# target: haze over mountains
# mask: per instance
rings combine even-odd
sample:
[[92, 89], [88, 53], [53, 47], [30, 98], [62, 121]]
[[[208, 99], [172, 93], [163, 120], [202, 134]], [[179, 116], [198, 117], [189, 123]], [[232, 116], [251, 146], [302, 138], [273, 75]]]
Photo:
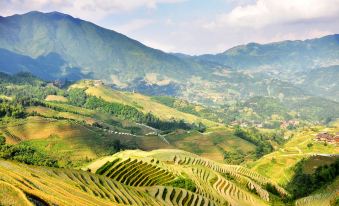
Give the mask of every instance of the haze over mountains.
[[[139, 42], [114, 31], [103, 28], [89, 22], [74, 18], [72, 16], [56, 12], [48, 13], [30, 12], [26, 14], [0, 18], [0, 70], [9, 73], [16, 73], [20, 71], [28, 71], [46, 80], [61, 79], [77, 80], [83, 78], [100, 79], [117, 87], [155, 95], [172, 95], [203, 103], [218, 103], [219, 99], [214, 96], [205, 97], [198, 94], [203, 89], [219, 95], [222, 102], [236, 98], [241, 99], [247, 99], [253, 96], [289, 96], [293, 93], [321, 96], [338, 101], [338, 76], [339, 54], [339, 35], [332, 35], [317, 39], [302, 41], [286, 41], [262, 45], [254, 43], [238, 46], [216, 55], [209, 55], [193, 56], [178, 54], [170, 54], [146, 46]], [[281, 85], [285, 87], [294, 88], [292, 92], [283, 90]], [[322, 81], [328, 76], [332, 76], [334, 82], [328, 81]], [[279, 91], [270, 89], [279, 87]], [[312, 75], [316, 71], [318, 75]]]

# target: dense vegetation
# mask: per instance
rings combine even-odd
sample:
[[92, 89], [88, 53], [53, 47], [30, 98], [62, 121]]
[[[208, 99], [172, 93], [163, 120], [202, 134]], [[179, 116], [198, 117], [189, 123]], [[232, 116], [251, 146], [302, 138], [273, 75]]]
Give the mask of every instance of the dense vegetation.
[[112, 103], [104, 101], [103, 99], [92, 96], [89, 96], [86, 101], [84, 105], [86, 108], [100, 110], [116, 116], [120, 117], [124, 119], [132, 120], [164, 131], [168, 130], [181, 129], [189, 130], [195, 128], [193, 127], [198, 127], [198, 129], [203, 129], [204, 127], [201, 123], [197, 126], [193, 125], [187, 123], [182, 120], [178, 121], [177, 120], [167, 121], [163, 121], [158, 118], [150, 113], [145, 114], [141, 112], [134, 107], [127, 105], [116, 103]]
[[10, 160], [14, 160], [28, 164], [32, 165], [36, 165], [54, 167], [59, 167], [59, 165], [58, 160], [55, 159], [39, 151], [32, 147], [28, 146], [24, 144], [10, 145], [5, 143], [5, 138], [2, 136], [0, 136], [0, 158], [8, 159]]
[[155, 96], [151, 99], [170, 107], [171, 107], [183, 112], [191, 114], [198, 116], [203, 116], [203, 113], [197, 111], [195, 108], [196, 105], [188, 103], [187, 101], [182, 100], [167, 96]]
[[174, 108], [177, 110], [207, 119], [211, 120], [212, 121], [223, 123], [228, 123], [235, 120], [235, 116], [239, 114], [240, 113], [234, 113], [233, 111], [226, 109], [226, 106], [221, 107], [219, 108], [205, 107], [201, 105], [191, 103], [185, 100], [179, 99], [173, 97], [167, 96], [153, 96], [152, 99], [153, 100], [172, 108]]
[[283, 144], [284, 140], [280, 133], [266, 134], [258, 131], [256, 128], [244, 129], [238, 126], [236, 126], [233, 134], [256, 145], [256, 157], [260, 157], [273, 151], [273, 148], [270, 142], [270, 141], [274, 141], [278, 143], [279, 144]]
[[0, 117], [7, 117], [22, 118], [26, 116], [26, 112], [25, 112], [23, 107], [21, 104], [15, 103], [14, 103], [11, 101], [1, 100], [0, 98]]
[[302, 159], [295, 167], [295, 174], [291, 181], [286, 186], [287, 190], [291, 192], [292, 195], [293, 193], [293, 198], [298, 199], [296, 198], [304, 197], [310, 194], [320, 188], [324, 186], [334, 180], [339, 174], [339, 159], [337, 159], [334, 163], [327, 165], [319, 166], [315, 171], [313, 174], [307, 174], [303, 171], [303, 167], [306, 160]]
[[196, 186], [194, 182], [191, 179], [180, 177], [171, 182], [167, 184], [169, 186], [181, 188], [188, 190], [192, 192], [195, 192], [196, 190]]
[[86, 94], [83, 89], [79, 89], [77, 88], [75, 89], [71, 89], [68, 93], [68, 99], [70, 103], [71, 104], [77, 106], [83, 106], [86, 102], [87, 95]]
[[28, 73], [19, 73], [15, 75], [11, 76], [1, 73], [0, 74], [0, 94], [2, 95], [20, 98], [26, 97], [27, 98], [34, 98], [42, 100], [48, 95], [65, 95], [66, 91], [47, 83]]

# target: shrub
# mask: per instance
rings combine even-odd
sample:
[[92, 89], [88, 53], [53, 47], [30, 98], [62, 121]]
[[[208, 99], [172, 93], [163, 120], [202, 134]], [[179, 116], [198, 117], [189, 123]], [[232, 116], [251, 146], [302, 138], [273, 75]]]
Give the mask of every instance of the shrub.
[[196, 187], [195, 183], [190, 179], [181, 177], [167, 184], [169, 186], [176, 187], [188, 190], [194, 192], [196, 191]]
[[6, 141], [6, 138], [5, 137], [0, 135], [0, 146], [5, 145]]
[[12, 145], [2, 144], [4, 145], [0, 145], [0, 158], [14, 160], [28, 164], [33, 165], [47, 166], [54, 167], [59, 167], [59, 165], [58, 160], [52, 158], [38, 151], [34, 148], [29, 146], [20, 144], [16, 145]]

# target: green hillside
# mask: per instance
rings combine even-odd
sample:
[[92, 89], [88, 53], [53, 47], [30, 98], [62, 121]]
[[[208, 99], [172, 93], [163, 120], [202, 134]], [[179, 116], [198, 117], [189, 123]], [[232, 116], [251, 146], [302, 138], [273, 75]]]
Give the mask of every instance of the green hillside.
[[[193, 61], [183, 60], [175, 56], [146, 46], [117, 32], [100, 27], [92, 23], [64, 14], [56, 12], [47, 13], [35, 12], [30, 12], [23, 15], [16, 15], [0, 18], [0, 55], [8, 58], [0, 60], [0, 67], [2, 71], [13, 73], [24, 70], [29, 71], [45, 79], [66, 78], [76, 80], [85, 77], [89, 77], [104, 80], [108, 82], [113, 82], [120, 86], [126, 84], [126, 79], [133, 79], [151, 73], [161, 74], [165, 78], [177, 79], [178, 77], [183, 78], [192, 72], [202, 71], [203, 66]], [[63, 73], [63, 67], [67, 69]]]
[[[202, 60], [220, 63], [237, 69], [251, 69], [268, 67], [271, 68], [288, 70], [293, 69], [298, 70], [302, 70], [310, 68], [315, 68], [329, 64], [326, 66], [332, 66], [331, 61], [336, 61], [338, 58], [338, 54], [334, 51], [337, 51], [339, 47], [338, 41], [339, 35], [334, 34], [322, 37], [323, 38], [310, 39], [302, 41], [285, 41], [266, 44], [251, 43], [234, 47], [222, 53], [214, 55], [203, 55], [196, 57], [194, 57]], [[300, 61], [301, 58], [305, 61]]]

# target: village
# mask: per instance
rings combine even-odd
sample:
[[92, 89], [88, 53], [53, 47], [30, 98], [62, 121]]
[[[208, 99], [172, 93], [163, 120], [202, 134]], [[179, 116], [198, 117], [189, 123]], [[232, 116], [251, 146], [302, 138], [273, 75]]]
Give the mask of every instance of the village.
[[315, 139], [313, 140], [320, 142], [324, 142], [330, 144], [334, 144], [338, 145], [339, 143], [339, 132], [336, 132], [336, 134], [331, 134], [327, 132], [322, 132], [318, 134], [317, 134]]

